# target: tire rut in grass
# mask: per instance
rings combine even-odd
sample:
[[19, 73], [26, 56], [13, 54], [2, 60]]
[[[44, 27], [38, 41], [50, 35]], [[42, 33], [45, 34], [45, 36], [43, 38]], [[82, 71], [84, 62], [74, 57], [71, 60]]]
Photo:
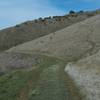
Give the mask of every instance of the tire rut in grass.
[[40, 74], [42, 70], [41, 68], [37, 68], [32, 71], [32, 76], [26, 84], [26, 88], [25, 86], [20, 92], [17, 100], [28, 100], [29, 98], [29, 93], [31, 90], [31, 88], [35, 88], [36, 85], [39, 78]]
[[[73, 93], [71, 93], [72, 91], [68, 89], [75, 89], [77, 88], [69, 88], [69, 85], [66, 83], [70, 81], [65, 77], [64, 77], [65, 75], [60, 71], [63, 71], [59, 68], [63, 67], [58, 65], [54, 65], [50, 67], [43, 70], [43, 72], [39, 75], [41, 75], [36, 88], [34, 90], [33, 88], [33, 93], [30, 98], [29, 100], [81, 100], [79, 96], [78, 98], [79, 95], [77, 93], [79, 92], [76, 92], [78, 90], [74, 90], [75, 92]], [[71, 86], [73, 87], [75, 85]], [[64, 69], [63, 72], [64, 74]], [[72, 85], [71, 83], [70, 85]], [[67, 79], [64, 79], [65, 78]], [[77, 94], [74, 94], [75, 93]]]

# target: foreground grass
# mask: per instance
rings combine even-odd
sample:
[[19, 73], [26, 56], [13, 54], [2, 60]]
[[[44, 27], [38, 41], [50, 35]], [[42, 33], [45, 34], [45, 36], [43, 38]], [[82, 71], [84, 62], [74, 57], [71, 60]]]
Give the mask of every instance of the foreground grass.
[[27, 82], [32, 75], [32, 72], [24, 72], [18, 71], [16, 72], [15, 72], [5, 75], [0, 78], [0, 100], [16, 100], [16, 99], [21, 88], [25, 87]]
[[40, 60], [41, 59], [39, 64], [38, 64], [34, 67], [38, 67], [40, 69], [34, 70], [34, 69], [29, 71], [25, 70], [21, 70], [17, 71], [19, 70], [12, 72], [11, 72], [5, 75], [1, 76], [0, 77], [0, 100], [19, 100], [20, 98], [20, 91], [25, 87], [27, 91], [26, 92], [30, 91], [28, 90], [29, 86], [28, 85], [28, 81], [32, 80], [31, 79], [35, 82], [32, 83], [34, 83], [33, 85], [37, 84], [36, 83], [36, 81], [38, 81], [39, 74], [41, 70], [42, 69], [46, 67], [48, 67], [59, 62], [59, 60], [55, 58], [51, 58], [50, 56], [50, 58], [45, 56], [40, 56]]

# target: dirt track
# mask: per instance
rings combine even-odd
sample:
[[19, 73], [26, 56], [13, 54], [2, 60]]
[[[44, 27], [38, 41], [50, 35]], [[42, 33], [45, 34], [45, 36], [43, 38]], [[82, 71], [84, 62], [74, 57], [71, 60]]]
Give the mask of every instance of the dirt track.
[[[64, 71], [60, 65], [52, 65], [51, 67], [45, 68], [44, 68], [40, 74], [39, 80], [34, 88], [34, 86], [33, 87], [33, 88], [28, 91], [30, 91], [28, 95], [29, 95], [29, 98], [25, 99], [25, 100], [29, 99], [27, 100], [83, 100], [80, 97], [76, 88], [73, 84], [73, 82], [67, 77], [66, 76], [64, 72]], [[33, 83], [31, 81], [31, 85], [32, 87], [32, 83], [34, 85], [34, 81]]]

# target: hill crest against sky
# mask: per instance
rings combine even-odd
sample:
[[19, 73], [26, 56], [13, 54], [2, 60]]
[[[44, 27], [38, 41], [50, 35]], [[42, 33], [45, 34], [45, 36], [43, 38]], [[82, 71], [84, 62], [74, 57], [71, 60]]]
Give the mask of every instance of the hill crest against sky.
[[71, 10], [79, 11], [80, 10], [92, 10], [100, 8], [100, 0], [0, 0], [0, 29], [15, 25], [28, 20], [32, 20], [40, 17], [52, 16], [57, 15], [62, 15], [67, 13]]

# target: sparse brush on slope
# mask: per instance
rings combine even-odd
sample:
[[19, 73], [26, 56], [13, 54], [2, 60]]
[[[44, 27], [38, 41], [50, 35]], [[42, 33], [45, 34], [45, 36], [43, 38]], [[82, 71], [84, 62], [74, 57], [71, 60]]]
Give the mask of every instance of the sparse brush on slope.
[[[25, 42], [30, 41], [32, 40], [40, 37], [51, 33], [64, 28], [80, 21], [84, 20], [99, 13], [98, 11], [98, 13], [95, 11], [93, 12], [89, 12], [85, 13], [87, 12], [81, 13], [75, 13], [63, 16], [57, 16], [50, 18], [52, 17], [44, 18], [45, 19], [39, 18], [38, 20], [30, 21], [17, 25], [14, 27], [8, 28], [0, 31], [0, 51], [6, 50], [12, 47]], [[90, 13], [92, 14], [89, 14]]]
[[67, 61], [76, 61], [81, 58], [88, 56], [86, 55], [91, 55], [98, 51], [100, 48], [100, 33], [99, 35], [100, 30], [99, 25], [100, 27], [100, 15], [96, 15], [98, 16], [95, 16], [79, 23], [75, 24], [64, 29], [50, 34], [43, 37], [41, 37], [35, 40], [25, 43], [21, 45], [19, 45], [8, 50], [7, 52], [11, 52], [28, 53], [42, 53], [48, 55], [62, 58], [66, 60]]

